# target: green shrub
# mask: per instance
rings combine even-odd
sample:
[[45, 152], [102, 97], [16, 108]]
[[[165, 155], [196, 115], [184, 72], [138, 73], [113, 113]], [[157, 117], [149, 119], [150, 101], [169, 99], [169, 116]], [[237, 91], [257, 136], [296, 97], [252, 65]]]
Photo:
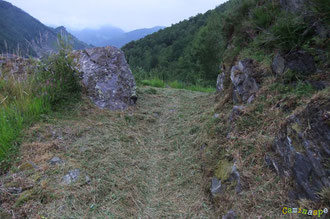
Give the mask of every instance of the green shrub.
[[74, 64], [73, 57], [69, 55], [67, 50], [63, 47], [59, 52], [59, 54], [51, 55], [41, 66], [39, 71], [37, 75], [36, 82], [42, 87], [38, 87], [39, 91], [42, 91], [42, 95], [49, 99], [52, 106], [56, 106], [64, 102], [70, 101], [74, 101], [80, 98], [82, 89], [79, 80], [79, 76], [73, 68]]
[[184, 89], [184, 84], [176, 80], [177, 81], [169, 82], [168, 84], [171, 88], [180, 89]]
[[262, 30], [266, 29], [272, 25], [275, 19], [278, 15], [280, 12], [280, 8], [277, 4], [273, 5], [272, 3], [268, 3], [264, 5], [258, 7], [258, 6], [251, 10], [251, 21], [253, 25], [256, 29]]
[[283, 51], [289, 51], [293, 49], [301, 46], [310, 36], [304, 33], [309, 26], [304, 22], [302, 18], [296, 15], [288, 14], [287, 12], [279, 14], [277, 20], [273, 26], [270, 29], [271, 36], [265, 41], [266, 46], [267, 44], [274, 47], [279, 48]]
[[299, 97], [306, 96], [311, 96], [315, 91], [311, 84], [306, 82], [300, 81], [298, 83], [294, 84], [289, 84], [275, 83], [269, 88], [273, 91], [275, 91], [279, 93], [279, 94], [288, 95], [293, 94]]
[[163, 88], [165, 87], [165, 85], [164, 81], [163, 81], [159, 79], [151, 79], [149, 80], [143, 80], [142, 79], [141, 84], [145, 86], [150, 86], [154, 87]]
[[315, 15], [322, 19], [324, 23], [330, 25], [330, 1], [328, 0], [310, 0], [309, 3], [311, 8]]

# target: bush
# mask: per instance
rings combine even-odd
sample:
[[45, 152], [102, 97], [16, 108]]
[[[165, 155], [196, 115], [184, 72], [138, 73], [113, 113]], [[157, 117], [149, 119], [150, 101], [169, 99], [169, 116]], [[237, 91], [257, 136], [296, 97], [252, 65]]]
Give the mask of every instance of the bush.
[[277, 16], [280, 12], [280, 9], [278, 5], [274, 5], [271, 3], [267, 3], [267, 4], [262, 6], [256, 7], [251, 11], [251, 21], [254, 27], [259, 30], [263, 30], [266, 29], [271, 26]]
[[275, 47], [279, 48], [283, 51], [289, 51], [293, 49], [301, 46], [307, 40], [309, 36], [304, 33], [309, 26], [303, 21], [301, 17], [295, 15], [289, 14], [286, 12], [279, 15], [277, 21], [270, 29], [271, 37], [266, 40], [266, 44]]
[[181, 83], [176, 80], [177, 81], [174, 81], [167, 84], [172, 88], [179, 89], [184, 89], [184, 87], [183, 83]]
[[149, 80], [143, 80], [142, 79], [141, 84], [145, 86], [150, 86], [154, 87], [163, 88], [165, 87], [165, 85], [164, 81], [163, 81], [159, 79], [151, 79]]
[[328, 0], [310, 0], [309, 3], [311, 8], [315, 15], [321, 19], [322, 19], [325, 24], [330, 25], [330, 1]]
[[69, 50], [63, 45], [58, 54], [51, 55], [41, 66], [36, 78], [37, 84], [41, 85], [38, 91], [42, 91], [42, 95], [46, 97], [50, 102], [52, 106], [56, 106], [64, 102], [70, 101], [74, 101], [80, 98], [82, 89], [79, 80], [79, 76], [73, 67], [74, 65], [73, 57], [69, 54]]

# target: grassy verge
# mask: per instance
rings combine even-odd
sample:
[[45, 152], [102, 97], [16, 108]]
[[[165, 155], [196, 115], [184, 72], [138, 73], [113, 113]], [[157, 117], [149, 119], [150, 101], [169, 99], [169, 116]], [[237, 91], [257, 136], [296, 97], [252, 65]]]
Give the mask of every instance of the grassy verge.
[[63, 48], [58, 55], [51, 56], [45, 63], [39, 63], [39, 67], [29, 74], [23, 79], [18, 79], [9, 73], [3, 73], [0, 78], [0, 165], [2, 171], [6, 171], [13, 158], [17, 151], [20, 141], [20, 137], [24, 128], [29, 126], [34, 122], [40, 120], [43, 114], [47, 114], [61, 105], [68, 102], [72, 102], [80, 97], [80, 87], [77, 76], [70, 66], [73, 66], [73, 59], [67, 56], [67, 49]]
[[178, 81], [168, 82], [167, 83], [162, 80], [158, 79], [152, 79], [148, 80], [142, 80], [140, 84], [144, 86], [149, 86], [154, 87], [163, 88], [167, 86], [171, 88], [178, 89], [183, 89], [193, 91], [209, 93], [215, 92], [217, 90], [213, 87], [206, 87], [199, 85], [188, 85]]

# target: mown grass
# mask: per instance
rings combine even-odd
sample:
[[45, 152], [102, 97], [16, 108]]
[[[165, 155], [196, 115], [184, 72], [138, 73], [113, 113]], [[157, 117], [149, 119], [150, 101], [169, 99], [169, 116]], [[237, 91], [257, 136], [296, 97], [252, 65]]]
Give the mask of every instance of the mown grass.
[[145, 86], [150, 86], [160, 88], [164, 88], [167, 86], [171, 88], [177, 89], [181, 89], [199, 92], [210, 93], [214, 92], [217, 90], [213, 87], [205, 87], [201, 85], [193, 85], [185, 84], [181, 82], [177, 81], [167, 82], [162, 81], [164, 80], [156, 79], [151, 79], [149, 80], [143, 80], [142, 79], [141, 84]]
[[[47, 218], [199, 218], [214, 218], [211, 202], [204, 193], [202, 172], [200, 168], [199, 145], [194, 145], [200, 131], [197, 127], [200, 114], [208, 103], [207, 94], [182, 90], [151, 88], [139, 88], [139, 100], [136, 107], [125, 112], [115, 112], [98, 109], [86, 99], [69, 111], [61, 113], [60, 118], [51, 114], [46, 122], [38, 123], [32, 126], [27, 132], [21, 150], [23, 158], [20, 163], [34, 162], [41, 170], [22, 171], [19, 164], [15, 173], [0, 177], [5, 189], [12, 185], [13, 178], [19, 172], [19, 176], [25, 176], [15, 186], [23, 187], [32, 181], [33, 187], [28, 189], [28, 197], [19, 198], [6, 193], [0, 197], [0, 201], [4, 204], [4, 211], [15, 213], [16, 217]], [[61, 179], [69, 170], [79, 168], [83, 177], [71, 185], [65, 186], [61, 184]], [[60, 165], [50, 165], [49, 160], [55, 156], [59, 157], [65, 162]], [[91, 183], [85, 183], [84, 178], [86, 174], [91, 179]], [[148, 89], [154, 89], [157, 93], [149, 94]], [[19, 203], [19, 206], [14, 204], [9, 203]], [[41, 180], [35, 180], [38, 176]]]

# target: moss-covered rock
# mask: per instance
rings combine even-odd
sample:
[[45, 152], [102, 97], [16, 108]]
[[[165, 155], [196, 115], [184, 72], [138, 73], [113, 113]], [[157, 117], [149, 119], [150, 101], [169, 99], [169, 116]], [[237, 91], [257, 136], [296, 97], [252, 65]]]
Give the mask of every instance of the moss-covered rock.
[[233, 164], [230, 162], [226, 160], [220, 160], [218, 163], [218, 164], [215, 171], [215, 176], [222, 181], [228, 180], [232, 171]]
[[35, 198], [36, 193], [34, 189], [30, 189], [32, 190], [27, 190], [20, 194], [20, 195], [16, 201], [14, 205], [15, 209], [16, 208], [20, 206], [26, 202], [27, 201]]

